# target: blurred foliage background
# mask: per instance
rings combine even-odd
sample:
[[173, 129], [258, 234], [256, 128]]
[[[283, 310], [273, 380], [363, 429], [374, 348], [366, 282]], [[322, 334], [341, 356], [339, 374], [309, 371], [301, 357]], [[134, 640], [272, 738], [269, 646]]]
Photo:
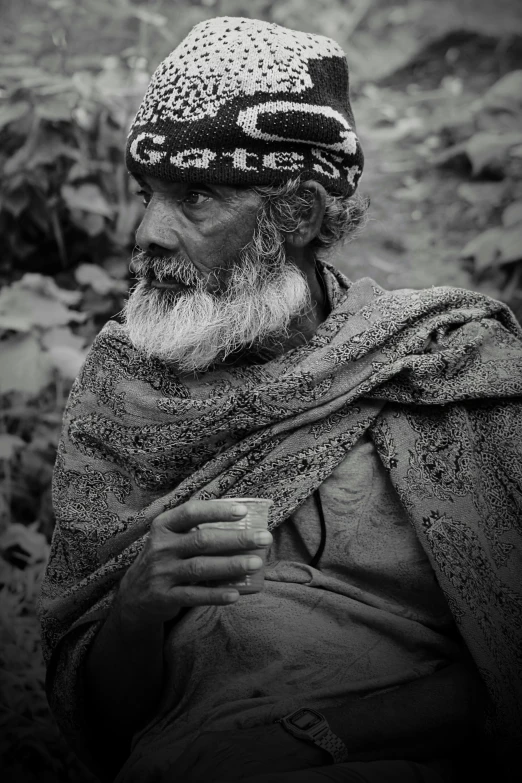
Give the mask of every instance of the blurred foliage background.
[[336, 254], [335, 261], [350, 278], [369, 275], [388, 288], [456, 284], [504, 299], [522, 319], [522, 4], [517, 0], [253, 0], [19, 0], [0, 0], [0, 481], [0, 772], [5, 783], [86, 783], [94, 780], [66, 747], [47, 709], [35, 603], [54, 525], [50, 494], [50, 483], [64, 403], [90, 343], [105, 321], [119, 313], [130, 284], [128, 265], [142, 208], [125, 171], [123, 152], [126, 133], [154, 68], [199, 20], [218, 15], [250, 16], [333, 37], [345, 48], [350, 66], [353, 107], [367, 162], [360, 190], [371, 198], [371, 221], [363, 234]]

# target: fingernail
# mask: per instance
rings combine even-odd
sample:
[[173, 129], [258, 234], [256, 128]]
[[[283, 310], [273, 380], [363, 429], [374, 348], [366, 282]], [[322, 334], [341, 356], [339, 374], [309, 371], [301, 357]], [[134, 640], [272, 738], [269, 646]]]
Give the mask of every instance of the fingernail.
[[250, 570], [258, 570], [263, 564], [263, 562], [261, 558], [257, 556], [253, 556], [248, 558], [247, 559], [247, 569]]
[[259, 531], [254, 534], [254, 540], [256, 544], [270, 544], [272, 540], [271, 534], [267, 531]]
[[227, 602], [234, 602], [239, 597], [239, 593], [236, 591], [231, 591], [223, 594], [223, 600]]
[[235, 504], [234, 506], [233, 504], [231, 511], [232, 515], [238, 517], [242, 517], [246, 515], [248, 510], [247, 510], [246, 506], [239, 504]]

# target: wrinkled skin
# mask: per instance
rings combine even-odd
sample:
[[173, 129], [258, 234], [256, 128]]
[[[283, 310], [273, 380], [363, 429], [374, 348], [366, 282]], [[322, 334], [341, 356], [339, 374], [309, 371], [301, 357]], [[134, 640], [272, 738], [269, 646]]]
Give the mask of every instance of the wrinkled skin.
[[152, 255], [171, 255], [182, 254], [195, 268], [210, 292], [218, 291], [225, 287], [231, 259], [235, 259], [240, 251], [252, 238], [261, 201], [259, 195], [250, 189], [216, 185], [195, 185], [191, 183], [174, 183], [152, 178], [140, 181], [142, 192], [147, 208], [136, 235], [137, 245]]
[[223, 581], [238, 580], [262, 567], [262, 559], [240, 552], [270, 545], [273, 536], [267, 531], [212, 529], [196, 530], [199, 524], [241, 519], [247, 513], [233, 514], [234, 503], [227, 504], [193, 500], [161, 514], [153, 521], [150, 535], [140, 553], [123, 577], [118, 596], [118, 605], [122, 618], [127, 622], [144, 626], [167, 622], [177, 616], [181, 607], [207, 605], [226, 605], [239, 599], [238, 591], [224, 587], [210, 587], [200, 583], [217, 580]]

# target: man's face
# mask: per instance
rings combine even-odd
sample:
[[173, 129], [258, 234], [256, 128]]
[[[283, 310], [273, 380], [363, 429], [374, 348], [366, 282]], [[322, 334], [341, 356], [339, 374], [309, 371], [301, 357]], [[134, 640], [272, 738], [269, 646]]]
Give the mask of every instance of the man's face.
[[247, 346], [257, 347], [268, 341], [282, 342], [288, 334], [290, 321], [310, 308], [310, 294], [306, 278], [285, 256], [283, 236], [265, 215], [260, 196], [251, 189], [226, 186], [173, 183], [151, 178], [140, 180], [147, 209], [137, 233], [137, 242], [142, 251], [131, 263], [140, 281], [125, 306], [125, 319], [131, 341], [149, 356], [155, 356], [175, 365], [183, 372], [203, 371], [215, 362]]

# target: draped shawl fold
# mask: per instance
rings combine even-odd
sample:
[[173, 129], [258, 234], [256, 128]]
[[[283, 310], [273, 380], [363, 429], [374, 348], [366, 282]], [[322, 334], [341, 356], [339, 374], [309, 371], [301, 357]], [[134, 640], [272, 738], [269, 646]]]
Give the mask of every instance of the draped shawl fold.
[[69, 396], [54, 474], [53, 495], [57, 522], [40, 602], [40, 611], [49, 700], [62, 729], [84, 758], [89, 755], [82, 718], [82, 667], [89, 645], [107, 613], [121, 577], [143, 546], [152, 518], [193, 498], [252, 496], [273, 498], [270, 527], [281, 525], [327, 477], [363, 432], [368, 431], [441, 585], [458, 626], [491, 696], [490, 728], [503, 738], [519, 737], [522, 725], [522, 593], [521, 588], [522, 468], [522, 330], [508, 307], [479, 293], [447, 287], [387, 292], [367, 278], [352, 283], [330, 265], [320, 262], [332, 311], [310, 342], [262, 365], [213, 368], [199, 377], [181, 376], [158, 360], [148, 359], [132, 347], [122, 326], [110, 321], [97, 337]]

